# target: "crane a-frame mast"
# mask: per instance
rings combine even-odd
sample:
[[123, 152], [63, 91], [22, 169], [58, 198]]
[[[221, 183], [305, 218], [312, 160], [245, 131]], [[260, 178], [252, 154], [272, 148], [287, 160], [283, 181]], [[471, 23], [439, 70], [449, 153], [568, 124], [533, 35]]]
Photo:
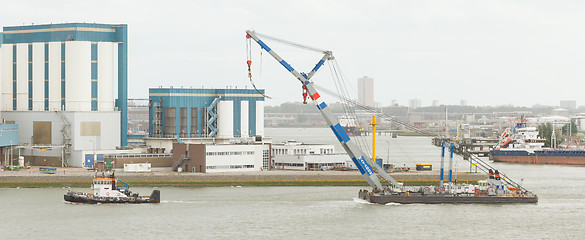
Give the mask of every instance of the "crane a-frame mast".
[[[364, 178], [373, 189], [383, 190], [382, 186], [376, 172], [380, 175], [395, 187], [402, 186], [397, 182], [379, 166], [374, 163], [369, 157], [364, 154], [350, 138], [338, 121], [331, 113], [327, 107], [327, 104], [323, 101], [310, 80], [312, 76], [316, 73], [325, 62], [334, 58], [331, 51], [320, 50], [324, 55], [315, 66], [308, 74], [300, 73], [296, 70], [258, 37], [262, 35], [248, 29], [246, 37], [255, 41], [267, 52], [285, 68], [306, 87], [308, 94], [337, 138]], [[309, 49], [315, 50], [313, 47]]]

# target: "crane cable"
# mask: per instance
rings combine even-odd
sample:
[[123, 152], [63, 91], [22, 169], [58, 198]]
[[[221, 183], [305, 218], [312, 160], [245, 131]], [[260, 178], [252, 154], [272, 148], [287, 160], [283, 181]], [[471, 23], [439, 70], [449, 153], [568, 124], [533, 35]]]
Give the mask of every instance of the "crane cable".
[[[385, 119], [390, 121], [394, 124], [401, 126], [406, 129], [420, 134], [427, 137], [431, 137], [436, 136], [436, 134], [420, 129], [406, 122], [400, 120], [392, 116], [382, 113], [377, 113], [377, 110], [373, 107], [363, 105], [353, 100], [335, 92], [321, 86], [314, 84], [315, 88], [326, 94], [327, 94], [340, 100], [343, 102], [362, 110], [372, 113], [376, 113], [380, 115]], [[486, 162], [482, 160], [473, 154], [469, 154], [470, 161], [472, 161], [478, 165], [478, 169], [485, 173], [487, 173], [489, 169], [496, 169]], [[514, 181], [502, 172], [499, 173], [504, 177], [501, 179], [509, 185], [516, 187], [526, 192], [531, 192], [519, 184]], [[456, 164], [455, 168], [457, 168], [458, 160], [454, 163]]]
[[247, 60], [248, 72], [248, 74], [249, 80], [254, 89], [260, 94], [266, 98], [270, 99], [272, 98], [259, 91], [254, 82], [252, 78], [251, 69], [252, 60], [251, 59], [251, 38], [248, 34], [246, 37]]
[[[336, 60], [335, 59], [328, 61], [328, 65], [336, 88], [338, 95], [342, 97], [337, 99], [341, 100], [343, 110], [348, 122], [348, 124], [353, 122], [354, 127], [359, 127], [357, 123], [358, 120], [356, 112], [354, 107], [349, 100], [350, 96], [348, 89], [347, 82]], [[356, 144], [367, 153], [371, 155], [371, 151], [370, 146], [365, 137], [360, 134], [355, 136]], [[318, 86], [315, 84], [316, 88]]]

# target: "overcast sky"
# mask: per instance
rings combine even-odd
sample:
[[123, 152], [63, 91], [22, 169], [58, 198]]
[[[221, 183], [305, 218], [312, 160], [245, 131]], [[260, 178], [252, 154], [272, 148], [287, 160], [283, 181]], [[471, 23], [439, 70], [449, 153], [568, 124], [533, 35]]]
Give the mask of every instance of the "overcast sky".
[[[159, 86], [221, 88], [228, 86], [251, 87], [247, 78], [245, 30], [249, 29], [291, 41], [333, 51], [341, 70], [353, 90], [357, 90], [357, 79], [363, 76], [375, 78], [375, 101], [388, 106], [394, 98], [402, 105], [407, 105], [409, 99], [421, 98], [423, 106], [430, 105], [433, 99], [442, 104], [458, 104], [463, 98], [471, 105], [500, 105], [531, 106], [535, 104], [558, 105], [560, 100], [576, 100], [578, 105], [585, 105], [585, 1], [512, 1], [508, 0], [416, 1], [317, 1], [313, 0], [301, 1], [113, 1], [109, 0], [91, 1], [70, 0], [36, 1], [7, 1], [0, 10], [0, 23], [4, 26], [72, 22], [127, 23], [129, 34], [129, 98], [148, 98], [148, 88]], [[273, 98], [266, 101], [267, 106], [290, 101], [301, 101], [301, 88], [298, 82], [267, 54], [260, 56], [259, 48], [255, 44], [252, 49], [254, 82]], [[321, 56], [278, 44], [272, 44], [272, 48], [278, 52], [299, 71], [309, 71]], [[328, 67], [324, 67], [313, 79], [317, 84], [335, 90]]]

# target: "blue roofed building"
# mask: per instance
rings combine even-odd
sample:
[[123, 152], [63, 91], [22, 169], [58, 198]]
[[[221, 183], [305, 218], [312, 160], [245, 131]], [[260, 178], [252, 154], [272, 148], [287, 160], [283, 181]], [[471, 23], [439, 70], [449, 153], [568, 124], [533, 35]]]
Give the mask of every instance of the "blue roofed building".
[[145, 139], [146, 145], [154, 148], [173, 149], [173, 169], [178, 171], [199, 172], [234, 172], [267, 170], [271, 169], [270, 139], [264, 138], [264, 90], [230, 88], [226, 89], [162, 88], [150, 88], [149, 93], [149, 137]]
[[246, 89], [215, 89], [173, 88], [150, 88], [149, 93], [149, 136], [167, 138], [240, 138], [264, 136], [264, 90]]

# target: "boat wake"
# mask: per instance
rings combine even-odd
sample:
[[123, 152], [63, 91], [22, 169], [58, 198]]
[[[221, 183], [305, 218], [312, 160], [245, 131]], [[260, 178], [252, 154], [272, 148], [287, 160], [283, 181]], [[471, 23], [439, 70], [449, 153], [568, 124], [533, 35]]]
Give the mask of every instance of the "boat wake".
[[353, 202], [357, 203], [366, 204], [374, 204], [376, 203], [371, 203], [363, 199], [356, 197], [354, 199], [353, 197]]
[[403, 204], [391, 202], [386, 204], [384, 205], [386, 206], [396, 206], [401, 205]]
[[160, 203], [170, 203], [187, 204], [193, 204], [200, 203], [202, 202], [196, 201], [191, 201], [175, 200], [161, 200]]

